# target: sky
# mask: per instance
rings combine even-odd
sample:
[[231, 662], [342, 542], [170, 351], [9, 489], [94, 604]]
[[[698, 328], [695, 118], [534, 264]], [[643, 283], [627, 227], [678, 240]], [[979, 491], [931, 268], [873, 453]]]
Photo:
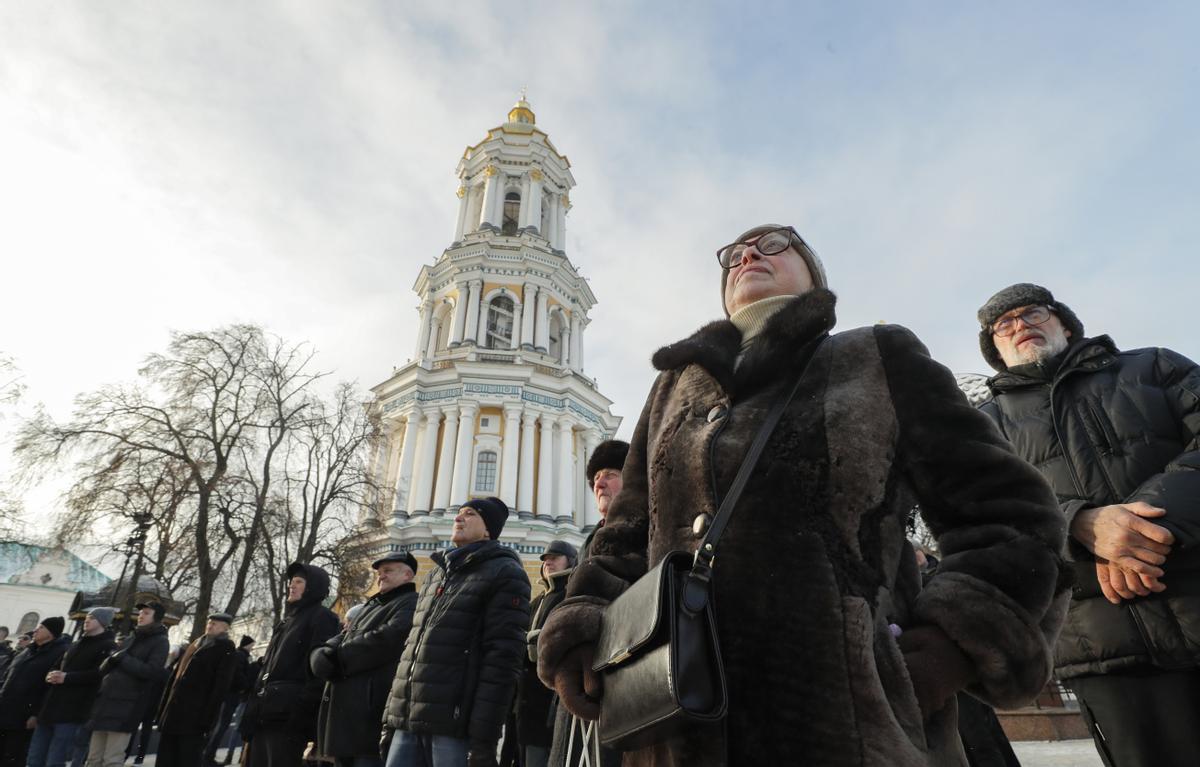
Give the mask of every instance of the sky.
[[[1165, 346], [1200, 359], [1193, 313], [1200, 276], [1200, 57], [1194, 39], [1200, 8], [1190, 3], [684, 2], [218, 2], [34, 3], [0, 0], [0, 352], [20, 366], [23, 401], [0, 409], [0, 433], [40, 406], [65, 419], [76, 394], [134, 378], [141, 358], [166, 346], [169, 333], [252, 321], [291, 341], [311, 341], [320, 367], [367, 390], [412, 356], [417, 330], [416, 273], [451, 244], [457, 213], [455, 166], [463, 151], [499, 124], [524, 86], [540, 127], [571, 161], [575, 180], [565, 249], [599, 298], [586, 337], [586, 366], [630, 433], [653, 378], [652, 351], [721, 316], [715, 249], [759, 222], [793, 224], [819, 253], [838, 297], [839, 328], [889, 321], [910, 327], [955, 373], [989, 372], [978, 351], [975, 311], [994, 291], [1018, 281], [1043, 283], [1080, 316], [1089, 334], [1109, 333], [1121, 347]], [[19, 488], [34, 522], [56, 510], [52, 484]], [[0, 482], [16, 480], [6, 441], [0, 443]]]

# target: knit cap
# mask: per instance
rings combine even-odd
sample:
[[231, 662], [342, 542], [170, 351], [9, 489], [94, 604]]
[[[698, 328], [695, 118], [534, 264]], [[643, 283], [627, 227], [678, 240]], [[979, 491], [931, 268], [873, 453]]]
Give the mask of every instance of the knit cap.
[[65, 622], [64, 618], [57, 616], [52, 616], [41, 621], [41, 625], [51, 633], [56, 638], [61, 636], [65, 627]]
[[1030, 283], [1018, 283], [1007, 287], [993, 295], [977, 312], [977, 318], [980, 323], [979, 345], [984, 358], [993, 369], [1003, 373], [1008, 369], [994, 343], [992, 326], [1000, 316], [1017, 308], [1034, 305], [1043, 305], [1049, 308], [1059, 319], [1066, 330], [1070, 331], [1070, 338], [1072, 341], [1084, 338], [1084, 326], [1072, 310], [1064, 304], [1055, 300], [1051, 292], [1042, 286]]
[[462, 506], [473, 508], [483, 519], [490, 538], [494, 540], [499, 538], [509, 514], [509, 510], [506, 504], [500, 499], [496, 497], [488, 497], [486, 498], [469, 500]]
[[[813, 288], [828, 288], [828, 279], [821, 261], [817, 254], [796, 234], [792, 239], [792, 245], [799, 253], [806, 263], [813, 281]], [[788, 228], [778, 224], [766, 224], [750, 228], [733, 241], [739, 243], [777, 229]], [[728, 318], [729, 313], [725, 306], [725, 294], [729, 270], [721, 268], [721, 301], [723, 310]]]
[[105, 606], [98, 606], [90, 609], [86, 615], [94, 619], [106, 629], [110, 627], [115, 616], [116, 608]]

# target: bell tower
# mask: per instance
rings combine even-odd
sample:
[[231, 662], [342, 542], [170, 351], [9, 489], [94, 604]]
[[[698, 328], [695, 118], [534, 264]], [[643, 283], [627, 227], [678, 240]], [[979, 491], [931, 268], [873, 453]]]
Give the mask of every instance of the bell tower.
[[387, 435], [372, 460], [375, 477], [382, 489], [375, 512], [387, 535], [375, 551], [407, 549], [417, 554], [449, 546], [450, 527], [456, 510], [469, 498], [496, 495], [505, 501], [512, 513], [501, 538], [534, 564], [547, 542], [559, 537], [578, 543], [600, 519], [583, 476], [587, 458], [598, 443], [613, 436], [620, 423], [586, 367], [584, 336], [596, 298], [566, 253], [566, 223], [574, 181], [569, 161], [538, 126], [532, 108], [523, 93], [502, 123], [465, 150], [457, 166], [459, 206], [453, 239], [441, 255], [421, 267], [413, 287], [419, 302], [417, 343], [410, 360], [372, 390]]

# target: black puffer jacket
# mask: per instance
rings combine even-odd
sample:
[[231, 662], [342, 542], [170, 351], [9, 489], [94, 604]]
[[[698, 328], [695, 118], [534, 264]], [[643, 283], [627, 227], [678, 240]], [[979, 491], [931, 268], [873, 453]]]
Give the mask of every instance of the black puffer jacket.
[[431, 558], [436, 565], [421, 588], [411, 633], [393, 681], [383, 720], [387, 727], [465, 739], [478, 744], [496, 744], [509, 710], [525, 650], [525, 637], [530, 615], [530, 584], [516, 553], [491, 539], [447, 552], [435, 552]]
[[284, 619], [276, 625], [242, 719], [241, 732], [248, 740], [260, 729], [282, 729], [305, 734], [309, 740], [315, 739], [317, 714], [324, 683], [310, 672], [308, 658], [312, 651], [340, 631], [340, 621], [334, 613], [321, 604], [330, 592], [330, 578], [324, 570], [312, 565], [293, 563], [287, 570], [288, 578], [298, 574], [306, 580], [305, 591], [297, 602], [286, 605]]
[[1047, 365], [1025, 365], [997, 375], [988, 382], [995, 397], [979, 406], [994, 419], [1019, 453], [1039, 469], [1052, 485], [1069, 522], [1080, 509], [1140, 501], [1167, 509], [1166, 517], [1153, 521], [1171, 530], [1178, 540], [1165, 565], [1165, 592], [1113, 605], [1103, 597], [1096, 578], [1094, 557], [1075, 541], [1069, 543], [1069, 554], [1075, 561], [1076, 582], [1069, 615], [1057, 646], [1056, 671], [1062, 679], [1149, 664], [1170, 669], [1200, 666], [1200, 366], [1166, 348], [1119, 351], [1107, 336], [1080, 341]]
[[70, 644], [70, 637], [60, 636], [43, 645], [31, 644], [14, 658], [8, 668], [0, 693], [0, 730], [24, 730], [28, 719], [38, 714], [49, 687], [45, 680], [47, 673], [57, 666]]
[[151, 697], [156, 695], [167, 673], [165, 665], [169, 650], [167, 629], [162, 623], [153, 623], [136, 627], [132, 635], [123, 641], [119, 649], [108, 656], [101, 664], [102, 679], [99, 693], [94, 702], [88, 728], [93, 731], [124, 732], [132, 733], [145, 717], [148, 706], [152, 706]]
[[38, 716], [40, 723], [48, 724], [71, 723], [83, 723], [88, 719], [92, 705], [100, 686], [101, 679], [100, 664], [116, 647], [113, 632], [106, 630], [94, 636], [83, 636], [69, 647], [57, 668], [65, 673], [64, 681], [58, 685], [51, 685]]
[[313, 674], [327, 681], [318, 716], [318, 748], [321, 755], [341, 758], [378, 756], [382, 715], [393, 678], [411, 628], [417, 599], [415, 584], [409, 583], [369, 598], [347, 632], [338, 635], [313, 652], [310, 661]]

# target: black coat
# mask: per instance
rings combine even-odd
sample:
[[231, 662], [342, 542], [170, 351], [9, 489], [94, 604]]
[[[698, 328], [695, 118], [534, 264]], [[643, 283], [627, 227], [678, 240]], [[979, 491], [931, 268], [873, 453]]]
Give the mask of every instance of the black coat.
[[113, 632], [106, 630], [94, 636], [84, 635], [69, 647], [56, 668], [65, 673], [64, 681], [58, 685], [51, 685], [38, 716], [40, 723], [50, 724], [69, 723], [83, 723], [87, 721], [101, 682], [100, 664], [116, 647]]
[[241, 728], [244, 737], [249, 738], [260, 729], [284, 729], [296, 733], [302, 733], [310, 740], [315, 739], [317, 714], [324, 683], [310, 672], [308, 658], [313, 650], [339, 632], [340, 622], [336, 614], [321, 605], [329, 593], [330, 581], [328, 574], [319, 567], [306, 564], [303, 568], [306, 584], [305, 590], [299, 601], [286, 605], [284, 619], [276, 625], [244, 713]]
[[223, 702], [230, 690], [237, 667], [238, 656], [231, 640], [225, 635], [214, 638], [201, 637], [193, 641], [183, 653], [165, 689], [158, 715], [159, 731], [166, 733], [185, 735], [200, 735], [208, 732], [215, 723]]
[[422, 587], [415, 614], [413, 630], [398, 667], [387, 702], [383, 723], [390, 728], [454, 737], [482, 744], [496, 744], [509, 711], [518, 677], [521, 671], [529, 616], [530, 583], [516, 553], [491, 539], [447, 552], [437, 551], [431, 556], [435, 566]]
[[70, 644], [70, 637], [60, 636], [43, 645], [31, 644], [14, 658], [10, 664], [0, 692], [0, 730], [25, 730], [28, 718], [38, 715], [49, 687], [45, 680], [47, 673], [56, 667]]
[[377, 756], [382, 726], [381, 720], [389, 689], [411, 628], [417, 599], [415, 584], [409, 583], [370, 598], [347, 631], [335, 637], [313, 653], [311, 661], [313, 673], [327, 681], [318, 716], [318, 747], [321, 754], [333, 757]]
[[988, 381], [994, 398], [979, 406], [994, 419], [1019, 453], [1041, 471], [1054, 488], [1068, 522], [1083, 508], [1140, 501], [1167, 509], [1166, 516], [1152, 521], [1173, 531], [1177, 541], [1164, 566], [1166, 591], [1113, 605], [1103, 597], [1095, 573], [1094, 557], [1072, 539], [1068, 548], [1077, 574], [1069, 615], [1057, 645], [1056, 670], [1062, 679], [1150, 664], [1169, 669], [1200, 666], [1200, 366], [1166, 348], [1119, 351], [1106, 335], [1077, 343], [1048, 365], [1025, 365], [997, 375]]
[[[516, 718], [519, 741], [522, 746], [550, 747], [553, 733], [552, 709], [555, 697], [554, 692], [545, 686], [537, 676], [536, 653], [536, 643], [529, 646], [523, 665], [523, 672], [518, 683], [516, 702]], [[550, 612], [565, 598], [566, 585], [571, 570], [564, 570], [542, 581], [546, 589], [531, 602], [530, 632], [541, 630]]]
[[100, 669], [103, 676], [98, 695], [95, 699], [87, 726], [91, 731], [133, 732], [145, 717], [148, 706], [153, 705], [152, 696], [156, 695], [167, 672], [165, 666], [169, 650], [166, 627], [159, 622], [144, 626], [138, 626], [131, 635], [122, 642], [119, 648], [102, 662]]

